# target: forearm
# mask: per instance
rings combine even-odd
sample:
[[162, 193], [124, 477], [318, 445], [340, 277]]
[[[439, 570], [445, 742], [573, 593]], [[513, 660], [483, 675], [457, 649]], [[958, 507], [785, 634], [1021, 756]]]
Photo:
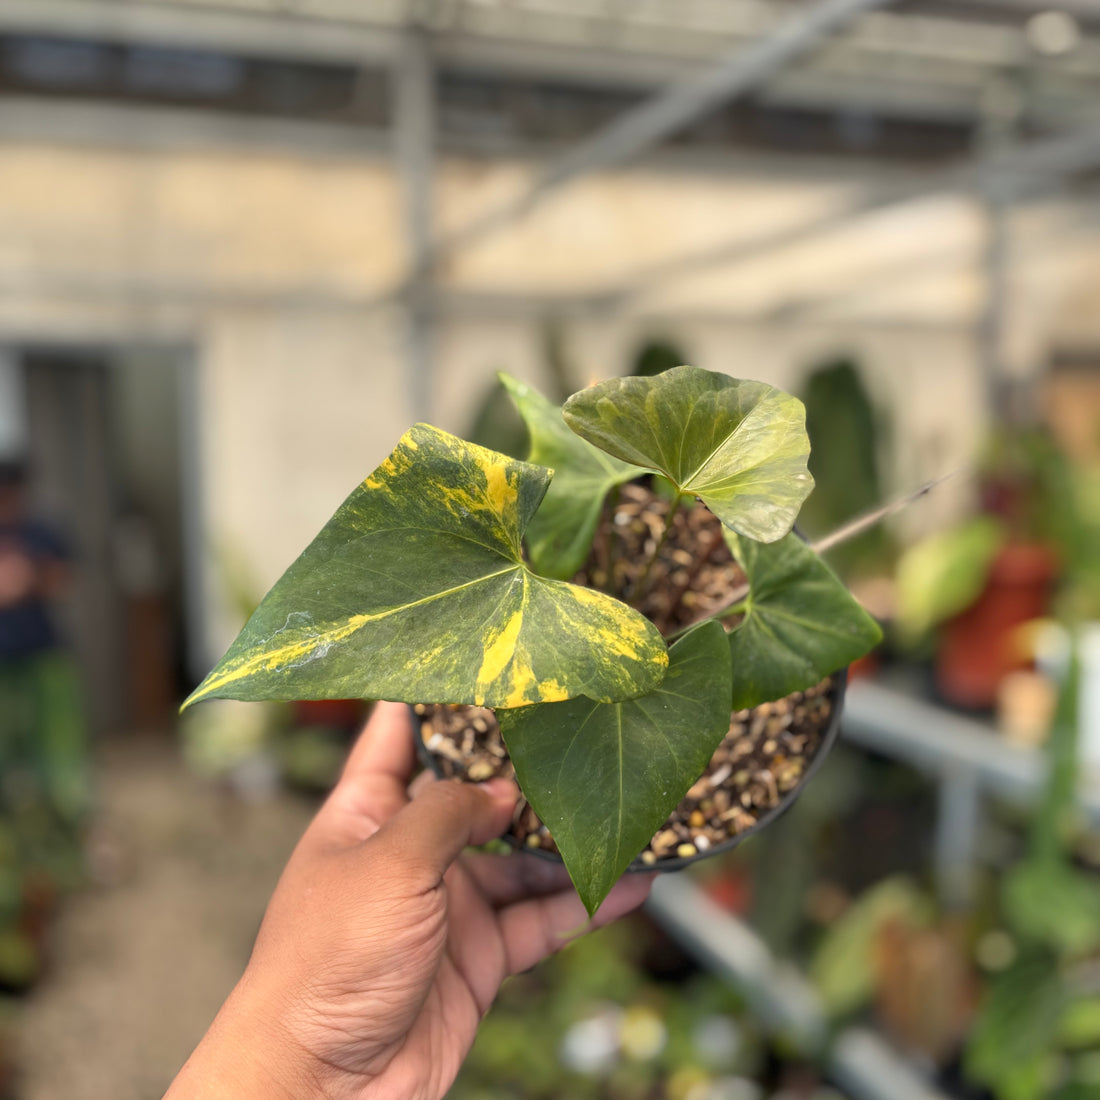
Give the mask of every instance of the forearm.
[[199, 1045], [182, 1068], [166, 1094], [164, 1100], [327, 1100], [328, 1095], [306, 1053], [287, 1034], [274, 1013], [249, 991], [247, 975], [230, 996]]

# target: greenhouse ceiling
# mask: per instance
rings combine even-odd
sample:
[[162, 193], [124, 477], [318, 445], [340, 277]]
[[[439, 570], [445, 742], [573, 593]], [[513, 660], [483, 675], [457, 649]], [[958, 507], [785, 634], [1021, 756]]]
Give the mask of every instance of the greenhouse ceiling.
[[[998, 219], [983, 216], [1000, 203], [1026, 203], [1035, 216], [1020, 226], [1030, 267], [1039, 278], [1069, 244], [1090, 247], [1097, 227], [1094, 180], [1100, 161], [1100, 12], [1094, 0], [1063, 0], [1055, 10], [1033, 0], [240, 0], [0, 0], [0, 136], [73, 143], [223, 145], [237, 151], [257, 144], [392, 158], [411, 194], [404, 234], [411, 263], [349, 296], [355, 306], [413, 301], [424, 270], [434, 267], [436, 309], [538, 310], [564, 304], [598, 312], [654, 306], [729, 314], [729, 301], [746, 303], [746, 315], [776, 321], [873, 307], [868, 290], [894, 291], [882, 316], [910, 315], [927, 295], [929, 315], [974, 319], [999, 277]], [[571, 253], [553, 275], [563, 208], [541, 202], [564, 182], [591, 178], [569, 197], [570, 217], [612, 221], [621, 207], [599, 189], [597, 173], [620, 166], [691, 169], [677, 184], [700, 225], [657, 250], [658, 235], [648, 232], [642, 254], [589, 265], [583, 280]], [[436, 150], [500, 157], [515, 185], [455, 216], [456, 164], [436, 174], [435, 208], [423, 184]], [[639, 176], [638, 187], [652, 189], [651, 227], [673, 190]], [[706, 191], [712, 177], [724, 180], [722, 193]], [[1061, 199], [1057, 210], [1034, 200]]]
[[[6, 0], [0, 7], [0, 33], [56, 36], [184, 49], [327, 66], [385, 66], [397, 55], [400, 38], [410, 25], [428, 29], [439, 71], [457, 77], [518, 77], [560, 85], [579, 84], [591, 92], [636, 94], [666, 83], [770, 35], [791, 18], [809, 18], [821, 4], [768, 0], [282, 0]], [[1063, 126], [1095, 119], [1100, 101], [1100, 10], [1092, 0], [1062, 0], [1055, 12], [1036, 0], [897, 0], [869, 5], [846, 26], [764, 80], [756, 93], [762, 102], [791, 109], [868, 111], [903, 119], [971, 125], [1007, 81], [1021, 85], [1033, 124]]]

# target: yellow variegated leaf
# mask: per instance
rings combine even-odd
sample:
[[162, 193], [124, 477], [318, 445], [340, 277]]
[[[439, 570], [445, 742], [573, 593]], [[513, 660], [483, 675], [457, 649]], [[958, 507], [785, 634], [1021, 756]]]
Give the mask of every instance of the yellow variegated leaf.
[[551, 471], [475, 446], [427, 425], [415, 425], [390, 455], [351, 495], [269, 593], [220, 662], [187, 701], [209, 698], [280, 699], [365, 697], [510, 707], [583, 695], [604, 700], [631, 698], [654, 688], [667, 667], [667, 649], [654, 627], [626, 605], [600, 593], [533, 574], [521, 560], [521, 536], [550, 483]]

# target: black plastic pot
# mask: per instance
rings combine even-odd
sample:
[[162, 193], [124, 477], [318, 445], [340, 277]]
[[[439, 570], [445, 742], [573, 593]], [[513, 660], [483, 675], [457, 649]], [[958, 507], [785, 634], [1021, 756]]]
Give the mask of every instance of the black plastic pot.
[[[648, 873], [680, 870], [700, 861], [730, 851], [745, 840], [773, 822], [790, 808], [828, 756], [838, 739], [847, 681], [847, 669], [834, 674], [831, 695], [832, 708], [829, 721], [817, 750], [797, 785], [785, 794], [778, 804], [769, 810], [752, 826], [720, 843], [690, 856], [661, 858], [653, 863], [644, 863], [639, 856], [628, 866], [627, 871]], [[440, 777], [444, 777], [436, 756], [426, 746], [418, 728], [414, 734], [418, 756], [425, 767]], [[517, 849], [555, 862], [561, 862], [559, 854], [539, 848], [521, 847], [510, 835], [503, 838], [514, 844]], [[419, 726], [419, 718], [414, 715], [414, 722]]]

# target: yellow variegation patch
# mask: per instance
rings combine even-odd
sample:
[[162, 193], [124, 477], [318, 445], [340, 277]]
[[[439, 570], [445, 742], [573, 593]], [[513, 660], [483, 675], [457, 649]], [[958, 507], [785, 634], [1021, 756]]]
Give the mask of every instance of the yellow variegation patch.
[[667, 649], [655, 629], [640, 615], [608, 596], [530, 573], [522, 559], [521, 538], [550, 481], [550, 471], [473, 445], [427, 425], [417, 425], [401, 439], [392, 453], [353, 493], [263, 601], [234, 644], [187, 702], [213, 697], [264, 699], [368, 697], [509, 707], [582, 695], [603, 699], [629, 698], [659, 684], [667, 664]]

